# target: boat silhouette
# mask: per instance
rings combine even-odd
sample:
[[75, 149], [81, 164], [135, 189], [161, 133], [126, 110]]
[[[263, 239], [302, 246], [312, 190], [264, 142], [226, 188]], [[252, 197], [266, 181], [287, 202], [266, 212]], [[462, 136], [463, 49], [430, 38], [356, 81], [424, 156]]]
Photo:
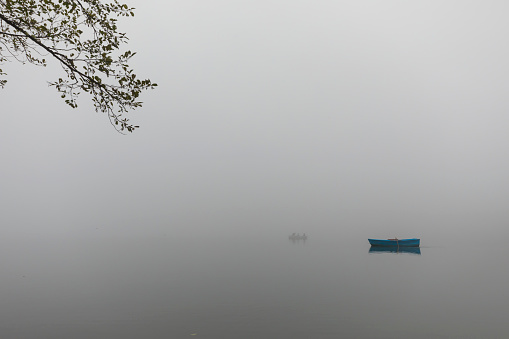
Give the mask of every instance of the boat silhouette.
[[298, 233], [294, 233], [289, 236], [289, 240], [294, 240], [292, 241], [299, 240], [305, 240], [303, 241], [307, 240], [308, 237], [307, 236], [305, 233], [302, 235], [301, 235]]

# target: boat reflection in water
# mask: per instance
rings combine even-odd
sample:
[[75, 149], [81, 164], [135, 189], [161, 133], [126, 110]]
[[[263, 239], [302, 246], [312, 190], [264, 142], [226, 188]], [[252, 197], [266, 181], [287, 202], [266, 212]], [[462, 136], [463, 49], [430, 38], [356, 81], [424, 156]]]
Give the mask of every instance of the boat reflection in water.
[[384, 246], [371, 246], [369, 250], [369, 253], [395, 253], [412, 254], [421, 255], [420, 247], [410, 247]]

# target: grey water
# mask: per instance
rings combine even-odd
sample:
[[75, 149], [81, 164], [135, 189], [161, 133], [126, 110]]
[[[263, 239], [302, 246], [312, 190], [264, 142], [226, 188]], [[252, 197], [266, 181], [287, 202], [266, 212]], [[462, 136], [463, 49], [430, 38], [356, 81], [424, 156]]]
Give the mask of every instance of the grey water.
[[0, 247], [2, 282], [0, 286], [0, 337], [5, 338], [224, 338], [500, 338], [509, 336], [509, 271], [506, 264], [509, 251], [500, 240], [450, 236], [421, 238], [420, 253], [373, 252], [362, 232], [351, 232], [346, 235], [308, 232], [308, 240], [292, 241], [284, 232], [234, 233], [143, 236], [103, 235], [99, 231], [84, 236], [29, 236], [5, 239]]

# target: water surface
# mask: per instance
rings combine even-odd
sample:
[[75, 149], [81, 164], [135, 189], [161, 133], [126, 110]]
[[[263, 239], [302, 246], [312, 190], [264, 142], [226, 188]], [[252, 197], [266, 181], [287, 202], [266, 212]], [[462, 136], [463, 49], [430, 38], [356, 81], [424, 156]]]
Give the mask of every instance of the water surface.
[[310, 235], [307, 241], [290, 241], [287, 234], [272, 234], [242, 237], [238, 234], [225, 236], [150, 237], [94, 236], [60, 239], [50, 238], [13, 238], [2, 246], [0, 266], [2, 273], [0, 334], [2, 338], [188, 338], [363, 338], [499, 338], [509, 336], [509, 323], [505, 320], [509, 310], [509, 271], [504, 269], [509, 249], [498, 246], [465, 246], [422, 240], [420, 254], [408, 253], [372, 252], [366, 238], [357, 237], [343, 238]]

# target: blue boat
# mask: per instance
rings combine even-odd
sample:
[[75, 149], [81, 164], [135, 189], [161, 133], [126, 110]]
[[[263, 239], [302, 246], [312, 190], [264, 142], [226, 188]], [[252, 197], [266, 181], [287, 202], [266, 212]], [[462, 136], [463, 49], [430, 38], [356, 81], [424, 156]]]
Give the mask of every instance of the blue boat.
[[416, 238], [408, 239], [399, 239], [395, 238], [393, 239], [368, 239], [369, 243], [373, 246], [395, 247], [419, 247], [420, 245], [420, 239]]

